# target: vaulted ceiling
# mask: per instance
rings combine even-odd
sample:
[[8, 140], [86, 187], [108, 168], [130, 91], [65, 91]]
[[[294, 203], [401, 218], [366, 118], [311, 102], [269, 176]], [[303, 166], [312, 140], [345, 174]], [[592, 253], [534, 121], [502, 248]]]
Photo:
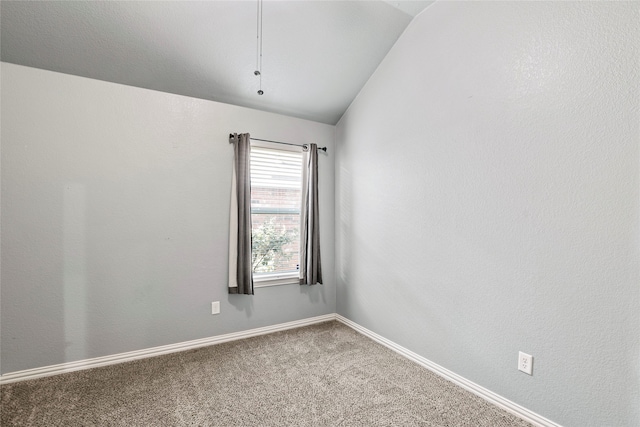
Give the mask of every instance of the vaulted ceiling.
[[286, 1], [264, 0], [262, 7], [262, 96], [258, 95], [259, 79], [256, 75], [258, 1], [7, 1], [0, 2], [0, 60], [12, 63], [145, 88], [233, 104], [331, 124], [336, 123], [412, 19], [433, 1]]

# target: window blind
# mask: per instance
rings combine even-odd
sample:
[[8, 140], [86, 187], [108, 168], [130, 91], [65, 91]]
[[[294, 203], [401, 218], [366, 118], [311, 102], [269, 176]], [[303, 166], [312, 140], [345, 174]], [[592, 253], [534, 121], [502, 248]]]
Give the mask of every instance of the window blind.
[[251, 193], [253, 269], [254, 274], [263, 274], [293, 272], [297, 271], [299, 263], [300, 207], [301, 201], [302, 153], [300, 152], [251, 146]]

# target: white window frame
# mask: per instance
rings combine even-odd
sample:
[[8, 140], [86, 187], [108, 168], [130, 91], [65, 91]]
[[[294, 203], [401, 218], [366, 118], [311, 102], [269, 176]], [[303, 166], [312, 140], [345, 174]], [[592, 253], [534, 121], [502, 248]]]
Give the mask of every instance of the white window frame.
[[[299, 271], [292, 271], [294, 272], [253, 275], [254, 288], [296, 284], [300, 284]], [[303, 147], [299, 146], [273, 143], [262, 141], [251, 140], [251, 147], [258, 147], [284, 151], [289, 151], [301, 153], [303, 152]], [[302, 179], [301, 177], [300, 187], [302, 188]], [[300, 259], [300, 252], [298, 256]]]

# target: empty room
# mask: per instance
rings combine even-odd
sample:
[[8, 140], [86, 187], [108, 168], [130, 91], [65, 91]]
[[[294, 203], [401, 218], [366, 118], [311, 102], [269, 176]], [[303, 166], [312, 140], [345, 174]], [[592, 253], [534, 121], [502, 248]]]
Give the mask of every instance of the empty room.
[[511, 426], [640, 427], [640, 1], [286, 1], [0, 1], [0, 423], [5, 426]]

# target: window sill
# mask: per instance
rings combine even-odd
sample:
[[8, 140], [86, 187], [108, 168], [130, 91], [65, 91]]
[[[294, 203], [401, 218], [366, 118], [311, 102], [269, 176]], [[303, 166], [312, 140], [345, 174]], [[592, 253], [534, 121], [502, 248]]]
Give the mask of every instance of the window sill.
[[254, 287], [265, 287], [285, 285], [295, 284], [299, 284], [299, 280], [300, 281], [298, 272], [291, 273], [268, 275], [254, 276]]

